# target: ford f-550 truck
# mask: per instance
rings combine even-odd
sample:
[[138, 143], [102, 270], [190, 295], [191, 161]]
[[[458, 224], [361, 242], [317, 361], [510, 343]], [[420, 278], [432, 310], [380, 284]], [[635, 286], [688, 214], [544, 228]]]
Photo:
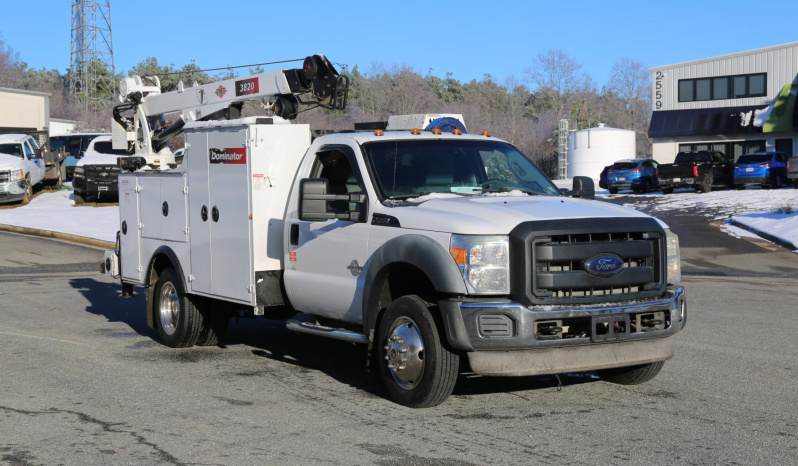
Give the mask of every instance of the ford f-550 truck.
[[[308, 57], [302, 70], [284, 70], [160, 95], [152, 85], [145, 92], [132, 81], [122, 86], [127, 107], [114, 112], [139, 156], [121, 160], [119, 249], [106, 252], [106, 270], [121, 279], [126, 294], [136, 285], [145, 287], [147, 323], [157, 329], [161, 341], [171, 347], [216, 344], [225, 328], [227, 310], [239, 308], [270, 317], [300, 313], [285, 323], [288, 329], [365, 344], [370, 367], [378, 367], [390, 395], [398, 403], [416, 408], [441, 404], [453, 390], [462, 364], [477, 374], [513, 376], [596, 370], [607, 380], [629, 384], [645, 382], [655, 376], [673, 353], [674, 337], [686, 323], [685, 291], [681, 288], [678, 238], [660, 221], [629, 208], [593, 201], [592, 180], [578, 177], [565, 195], [512, 145], [487, 133], [469, 135], [462, 124], [446, 125], [451, 132], [441, 132], [438, 115], [393, 120], [406, 123], [368, 131], [331, 134], [313, 139], [310, 127], [277, 116], [196, 121], [196, 96], [209, 95], [211, 104], [225, 95], [256, 90], [273, 102], [285, 100], [272, 110], [289, 118], [295, 114], [292, 97], [310, 90], [322, 104], [341, 109], [347, 86], [324, 57]], [[145, 125], [160, 112], [174, 111], [183, 110], [186, 148], [182, 164], [176, 165], [158, 132]], [[222, 106], [235, 116], [233, 96]], [[174, 134], [174, 125], [160, 130]], [[419, 127], [404, 127], [415, 120]]]

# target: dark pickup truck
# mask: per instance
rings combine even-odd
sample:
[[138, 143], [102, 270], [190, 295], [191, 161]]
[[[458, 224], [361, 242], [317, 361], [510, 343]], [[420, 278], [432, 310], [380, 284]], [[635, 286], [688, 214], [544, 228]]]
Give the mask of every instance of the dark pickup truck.
[[734, 163], [727, 158], [721, 151], [699, 151], [697, 152], [679, 152], [672, 164], [659, 164], [658, 183], [664, 194], [671, 194], [675, 188], [695, 188], [697, 192], [710, 192], [713, 186], [720, 186], [733, 187], [733, 177]]
[[787, 164], [788, 162], [788, 171], [787, 176], [792, 182], [794, 188], [798, 190], [798, 156], [794, 156], [789, 158]]

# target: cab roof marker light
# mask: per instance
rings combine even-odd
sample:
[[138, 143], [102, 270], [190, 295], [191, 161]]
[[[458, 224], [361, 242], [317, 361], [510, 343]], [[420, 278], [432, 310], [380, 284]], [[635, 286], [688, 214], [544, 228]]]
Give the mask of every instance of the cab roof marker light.
[[441, 135], [442, 133], [442, 131], [438, 128], [436, 128], [432, 130], [432, 133], [436, 135]]
[[484, 131], [480, 134], [486, 137], [491, 137], [491, 133], [490, 132], [486, 130], [487, 131]]
[[374, 135], [377, 136], [384, 136], [384, 131], [380, 129], [376, 129], [374, 132]]
[[457, 135], [462, 135], [462, 131], [456, 128], [454, 130], [453, 128], [452, 134]]
[[413, 128], [411, 131], [411, 134], [415, 135], [419, 135], [421, 134], [421, 130], [417, 128]]

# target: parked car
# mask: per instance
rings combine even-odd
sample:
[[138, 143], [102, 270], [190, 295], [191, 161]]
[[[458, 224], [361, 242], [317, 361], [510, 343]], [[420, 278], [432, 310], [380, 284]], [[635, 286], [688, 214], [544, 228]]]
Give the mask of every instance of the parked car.
[[717, 151], [700, 151], [696, 152], [678, 152], [673, 164], [659, 164], [658, 182], [664, 194], [671, 194], [674, 188], [695, 188], [697, 193], [710, 192], [713, 186], [733, 187], [733, 162], [728, 159], [724, 153]]
[[658, 163], [652, 159], [627, 159], [616, 161], [607, 172], [607, 188], [611, 194], [615, 194], [621, 189], [631, 189], [636, 192], [647, 193], [654, 188], [658, 188], [658, 181], [657, 171]]
[[734, 165], [734, 184], [737, 189], [743, 189], [747, 186], [752, 185], [759, 185], [765, 188], [780, 188], [788, 182], [788, 157], [786, 153], [780, 152], [760, 152], [756, 153], [742, 154], [737, 160]]
[[78, 161], [82, 158], [92, 140], [98, 136], [109, 135], [108, 133], [75, 133], [71, 134], [50, 136], [50, 147], [52, 153], [60, 153], [65, 159], [62, 170], [62, 178], [65, 180], [72, 180], [74, 171]]
[[789, 157], [787, 162], [788, 170], [787, 176], [789, 180], [791, 180], [795, 189], [798, 189], [798, 156], [793, 157]]
[[33, 186], [41, 182], [45, 177], [45, 162], [41, 150], [33, 137], [23, 134], [6, 134], [0, 136], [0, 203], [20, 201], [24, 204], [28, 204], [33, 194]]
[[103, 135], [93, 139], [82, 157], [75, 166], [73, 182], [74, 198], [75, 204], [82, 204], [90, 197], [96, 197], [102, 199], [118, 198], [118, 187], [117, 183], [119, 170], [117, 159], [122, 156], [127, 156], [131, 154], [124, 150], [113, 149], [111, 135]]
[[609, 170], [612, 166], [611, 165], [609, 166], [605, 166], [600, 174], [599, 181], [599, 187], [603, 189], [607, 189], [607, 174]]

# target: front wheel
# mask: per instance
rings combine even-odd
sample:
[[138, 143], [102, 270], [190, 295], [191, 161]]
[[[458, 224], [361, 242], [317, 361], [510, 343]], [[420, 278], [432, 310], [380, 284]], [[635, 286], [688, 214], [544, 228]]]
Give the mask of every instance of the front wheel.
[[160, 272], [154, 291], [153, 308], [154, 318], [161, 342], [167, 346], [175, 348], [193, 346], [200, 335], [203, 325], [202, 316], [192, 300], [185, 292], [182, 284], [173, 268], [169, 267]]
[[618, 188], [609, 188], [609, 193], [613, 195], [618, 193]]
[[85, 204], [85, 193], [74, 191], [73, 193], [74, 201], [75, 205]]
[[673, 193], [673, 188], [671, 187], [667, 187], [669, 188], [663, 188], [662, 190], [663, 194], [668, 195]]
[[395, 299], [389, 306], [381, 320], [378, 333], [378, 363], [381, 368], [381, 374], [387, 389], [394, 401], [407, 407], [422, 408], [435, 406], [443, 402], [451, 393], [456, 383], [459, 369], [459, 356], [444, 346], [432, 312], [437, 307], [412, 294]]
[[32, 189], [32, 185], [29, 177], [26, 177], [25, 182], [25, 190], [23, 198], [21, 202], [21, 205], [27, 205], [30, 201], [33, 195]]
[[641, 185], [640, 192], [644, 194], [649, 193], [651, 190], [651, 184], [649, 180], [644, 180]]
[[621, 385], [635, 385], [644, 383], [654, 378], [661, 370], [664, 364], [664, 361], [642, 365], [601, 370], [598, 371], [599, 376], [604, 380]]

